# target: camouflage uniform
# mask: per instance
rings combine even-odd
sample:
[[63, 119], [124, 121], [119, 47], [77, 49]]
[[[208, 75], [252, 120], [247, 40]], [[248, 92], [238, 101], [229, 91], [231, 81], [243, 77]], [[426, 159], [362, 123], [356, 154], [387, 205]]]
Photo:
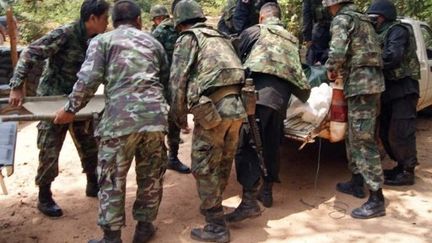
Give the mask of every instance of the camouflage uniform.
[[[182, 32], [176, 44], [173, 57], [173, 63], [171, 69], [170, 86], [172, 105], [172, 111], [176, 122], [180, 127], [185, 124], [183, 118], [191, 107], [197, 105], [200, 97], [210, 95], [220, 88], [239, 85], [243, 82], [244, 74], [241, 63], [229, 41], [226, 37], [210, 27], [202, 23], [193, 25], [189, 30]], [[226, 186], [232, 165], [233, 158], [238, 139], [238, 134], [242, 121], [246, 117], [243, 105], [238, 95], [228, 95], [215, 104], [218, 112], [222, 118], [222, 122], [217, 126], [208, 130], [204, 129], [199, 123], [195, 122], [192, 145], [192, 172], [196, 180], [198, 191], [201, 201], [201, 207], [202, 212], [222, 207], [222, 194]]]
[[[37, 92], [38, 96], [67, 95], [72, 91], [73, 86], [77, 79], [76, 75], [80, 68], [85, 58], [85, 54], [88, 40], [85, 27], [83, 22], [77, 22], [56, 29], [38, 40], [29, 45], [21, 55], [13, 76], [10, 82], [12, 88], [21, 86], [28, 77], [29, 71], [36, 65], [48, 60], [48, 64], [41, 78]], [[39, 159], [39, 166], [38, 173], [36, 177], [36, 185], [43, 186], [49, 184], [53, 181], [58, 174], [58, 158], [67, 130], [71, 134], [81, 159], [85, 173], [94, 173], [97, 165], [97, 145], [93, 135], [93, 130], [89, 123], [91, 122], [74, 122], [69, 125], [56, 125], [51, 122], [42, 121], [38, 125], [38, 134], [37, 143], [40, 150]]]
[[[178, 37], [178, 33], [175, 31], [173, 20], [170, 18], [166, 18], [152, 31], [152, 35], [162, 44], [168, 56], [169, 61], [170, 65], [172, 61], [172, 57], [176, 41]], [[175, 123], [170, 114], [168, 117], [168, 134], [167, 138], [168, 146], [170, 152], [170, 156], [177, 157], [178, 152], [179, 148], [180, 138], [180, 129]]]
[[360, 173], [371, 190], [376, 191], [382, 187], [383, 179], [382, 168], [377, 145], [375, 139], [375, 132], [376, 120], [379, 110], [380, 93], [384, 91], [384, 79], [381, 71], [382, 65], [381, 51], [378, 43], [378, 38], [368, 18], [359, 12], [354, 4], [345, 4], [339, 11], [333, 19], [331, 28], [332, 36], [332, 40], [330, 46], [329, 58], [326, 64], [327, 70], [340, 73], [344, 79], [344, 92], [348, 105], [348, 135], [346, 139], [347, 156], [350, 168], [354, 174]]
[[173, 21], [171, 18], [166, 18], [152, 31], [152, 35], [162, 44], [168, 56], [169, 62], [170, 64], [172, 61], [172, 57], [176, 41], [178, 37], [178, 34], [175, 29]]
[[[134, 217], [137, 221], [150, 222], [155, 219], [162, 195], [162, 182], [166, 164], [166, 150], [164, 144], [164, 136], [166, 132], [167, 123], [166, 119], [168, 106], [163, 95], [163, 88], [168, 79], [168, 61], [162, 46], [151, 36], [129, 25], [122, 25], [116, 29], [95, 38], [90, 44], [87, 54], [87, 58], [78, 74], [78, 80], [65, 107], [65, 111], [76, 112], [86, 105], [101, 83], [105, 85], [106, 102], [105, 109], [97, 130], [97, 135], [100, 136], [98, 174], [101, 188], [99, 194], [100, 203], [99, 216], [99, 224], [102, 228], [114, 231], [119, 229], [124, 225], [125, 217], [124, 209], [125, 197], [126, 177], [133, 158], [135, 155], [138, 190], [133, 210]], [[118, 55], [107, 55], [107, 53], [118, 53]]]

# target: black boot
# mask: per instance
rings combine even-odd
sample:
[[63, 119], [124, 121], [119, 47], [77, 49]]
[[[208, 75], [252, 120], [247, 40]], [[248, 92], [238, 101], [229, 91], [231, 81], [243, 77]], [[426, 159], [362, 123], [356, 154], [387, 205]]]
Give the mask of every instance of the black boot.
[[248, 218], [253, 218], [257, 217], [261, 215], [261, 210], [259, 206], [256, 198], [257, 196], [257, 189], [247, 189], [243, 188], [243, 193], [242, 200], [239, 206], [231, 213], [225, 215], [225, 218], [227, 222], [238, 222]]
[[86, 194], [87, 197], [96, 197], [98, 196], [99, 188], [97, 177], [98, 176], [94, 173], [86, 173], [87, 177]]
[[134, 234], [133, 243], [144, 243], [149, 241], [154, 235], [156, 230], [151, 222], [138, 222], [136, 226], [135, 232]]
[[273, 183], [264, 181], [264, 182], [259, 193], [258, 194], [257, 199], [262, 202], [263, 206], [267, 208], [268, 208], [272, 207], [273, 201], [272, 193], [272, 189]]
[[37, 207], [41, 213], [42, 212], [45, 215], [51, 217], [59, 217], [63, 215], [62, 209], [59, 207], [53, 199], [51, 189], [50, 191], [51, 184], [47, 184], [49, 185], [39, 186], [38, 202]]
[[412, 185], [416, 182], [415, 181], [414, 167], [412, 167], [404, 169], [390, 178], [385, 178], [384, 183], [385, 185], [396, 186], [403, 186]]
[[114, 231], [108, 230], [104, 230], [104, 235], [102, 239], [100, 240], [95, 240], [93, 239], [88, 241], [88, 243], [122, 243], [121, 236], [121, 230]]
[[378, 191], [374, 191], [370, 190], [370, 195], [368, 201], [365, 203], [359, 208], [354, 209], [351, 213], [352, 218], [362, 219], [366, 219], [383, 216], [386, 214], [385, 209], [385, 202], [384, 198], [381, 187]]
[[355, 196], [353, 197], [361, 198], [365, 198], [364, 185], [363, 187], [364, 181], [363, 176], [360, 174], [352, 174], [352, 177], [350, 181], [342, 183], [337, 183], [336, 188], [337, 191], [348, 194]]
[[191, 238], [198, 241], [212, 242], [216, 242], [225, 243], [230, 241], [230, 235], [228, 227], [227, 227], [223, 213], [223, 207], [214, 209], [206, 210], [206, 220], [207, 224], [202, 228], [198, 228], [192, 229], [191, 234]]
[[174, 170], [180, 173], [186, 174], [191, 173], [191, 172], [190, 168], [185, 165], [178, 159], [177, 155], [170, 154], [168, 158], [168, 164], [167, 168], [171, 170]]
[[398, 165], [392, 169], [387, 170], [383, 170], [384, 178], [386, 180], [394, 180], [395, 176], [400, 173], [403, 172], [403, 167], [399, 165]]

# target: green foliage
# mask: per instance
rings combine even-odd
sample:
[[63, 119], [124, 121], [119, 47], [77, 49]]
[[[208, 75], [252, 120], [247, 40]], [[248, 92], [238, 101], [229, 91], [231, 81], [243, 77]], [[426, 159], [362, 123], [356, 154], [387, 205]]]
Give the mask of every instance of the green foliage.
[[[21, 34], [21, 38], [24, 43], [28, 43], [44, 34], [48, 30], [63, 24], [73, 21], [79, 17], [79, 11], [82, 0], [15, 0], [14, 9], [15, 14], [19, 21], [19, 25]], [[432, 25], [432, 0], [417, 1], [395, 0], [399, 15], [410, 16], [427, 22]], [[289, 30], [299, 36], [301, 32], [302, 12], [302, 0], [279, 0], [283, 13], [283, 20]], [[143, 22], [146, 29], [150, 28], [152, 24], [148, 13], [152, 5], [157, 4], [163, 4], [170, 10], [172, 0], [136, 0], [143, 11]], [[219, 16], [227, 0], [197, 0], [203, 7], [206, 15]], [[355, 0], [362, 10], [366, 10], [372, 0]], [[0, 14], [4, 14], [4, 10], [0, 9]], [[14, 0], [2, 0], [11, 2]], [[112, 4], [115, 0], [109, 0]]]

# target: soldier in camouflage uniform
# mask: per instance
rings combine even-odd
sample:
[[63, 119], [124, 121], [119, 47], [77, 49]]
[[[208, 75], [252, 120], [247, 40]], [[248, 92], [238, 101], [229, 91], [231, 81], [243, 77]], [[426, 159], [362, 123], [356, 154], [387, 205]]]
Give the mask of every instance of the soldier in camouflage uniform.
[[192, 172], [195, 177], [199, 196], [201, 200], [200, 210], [205, 217], [207, 225], [203, 228], [199, 228], [191, 230], [191, 237], [197, 240], [219, 242], [228, 242], [230, 237], [224, 217], [222, 203], [222, 195], [227, 184], [231, 169], [239, 131], [242, 121], [246, 116], [244, 108], [239, 96], [239, 92], [244, 78], [244, 71], [232, 45], [227, 37], [204, 23], [206, 19], [199, 4], [192, 0], [184, 0], [178, 3], [174, 11], [174, 18], [176, 27], [181, 33], [176, 43], [171, 69], [170, 86], [172, 106], [171, 110], [176, 123], [181, 127], [186, 127], [186, 122], [184, 118], [189, 111], [194, 115], [195, 127], [193, 131], [192, 150]]
[[377, 0], [372, 3], [367, 13], [376, 16], [376, 29], [379, 35], [383, 51], [384, 73], [386, 89], [382, 96], [382, 103], [380, 119], [380, 137], [386, 151], [392, 160], [397, 161], [397, 166], [390, 170], [384, 170], [384, 184], [396, 186], [413, 185], [415, 181], [414, 171], [417, 164], [416, 137], [416, 119], [417, 113], [416, 108], [419, 97], [420, 64], [416, 52], [417, 47], [412, 31], [396, 19], [397, 13], [394, 3], [388, 0]]
[[322, 0], [304, 0], [302, 4], [303, 16], [303, 41], [305, 41], [308, 48], [307, 52], [306, 59], [307, 64], [311, 65], [315, 65], [317, 63], [324, 64], [328, 57], [329, 43], [331, 38], [330, 31], [331, 17], [327, 10], [322, 6]]
[[344, 85], [344, 92], [348, 107], [348, 133], [346, 139], [346, 145], [349, 167], [352, 172], [352, 179], [346, 183], [337, 183], [337, 190], [361, 198], [365, 197], [363, 186], [364, 181], [370, 190], [369, 200], [359, 208], [352, 210], [351, 217], [365, 219], [385, 215], [384, 197], [382, 191], [383, 175], [379, 152], [375, 137], [376, 122], [379, 111], [380, 95], [384, 90], [384, 78], [381, 70], [382, 66], [381, 50], [379, 46], [378, 38], [368, 17], [360, 12], [351, 0], [324, 0], [323, 4], [334, 17], [331, 25], [332, 39], [330, 45], [329, 58], [326, 63], [329, 79], [334, 80], [339, 77], [343, 77]]
[[115, 3], [112, 14], [113, 24], [116, 30], [100, 35], [91, 41], [86, 59], [82, 66], [72, 92], [69, 96], [69, 101], [64, 108], [60, 109], [54, 122], [63, 124], [72, 121], [75, 113], [85, 106], [94, 94], [100, 84], [104, 83], [106, 99], [105, 109], [95, 135], [100, 138], [98, 160], [98, 175], [100, 186], [99, 198], [100, 202], [98, 223], [104, 231], [104, 238], [100, 241], [89, 242], [121, 242], [121, 229], [125, 224], [125, 195], [127, 174], [134, 157], [136, 162], [137, 194], [133, 209], [133, 216], [137, 222], [133, 243], [147, 242], [154, 234], [155, 230], [152, 222], [156, 218], [162, 195], [163, 176], [166, 169], [166, 149], [164, 143], [164, 138], [167, 128], [167, 120], [168, 106], [163, 94], [163, 90], [168, 81], [169, 66], [166, 54], [161, 44], [149, 34], [141, 31], [141, 11], [138, 5], [132, 0], [120, 0]]
[[[178, 34], [174, 27], [174, 22], [170, 17], [168, 11], [164, 6], [160, 5], [155, 5], [150, 9], [150, 14], [154, 23], [154, 29], [151, 34], [163, 45], [166, 52], [168, 56], [169, 62], [171, 65], [175, 43], [178, 37]], [[191, 173], [190, 169], [185, 165], [178, 159], [178, 153], [180, 141], [180, 129], [173, 120], [170, 115], [168, 118], [168, 132], [167, 139], [169, 151], [167, 168], [177, 171], [181, 173]]]
[[[14, 106], [20, 106], [23, 98], [23, 85], [33, 67], [42, 64], [47, 60], [48, 64], [41, 78], [37, 92], [38, 96], [68, 95], [71, 91], [76, 80], [76, 75], [84, 60], [87, 47], [87, 41], [94, 36], [105, 31], [108, 21], [108, 14], [109, 4], [105, 1], [85, 0], [81, 7], [81, 15], [80, 20], [74, 23], [57, 28], [38, 40], [30, 44], [21, 55], [10, 83], [12, 90], [10, 94], [10, 104]], [[38, 204], [38, 209], [47, 216], [58, 217], [63, 214], [61, 209], [52, 198], [52, 194], [50, 188], [52, 183], [59, 172], [58, 165], [59, 154], [67, 132], [69, 131], [79, 154], [84, 171], [87, 175], [87, 182], [86, 195], [90, 197], [96, 197], [98, 190], [97, 180], [95, 172], [97, 163], [97, 145], [93, 135], [93, 129], [90, 121], [83, 121], [75, 122], [69, 125], [56, 125], [51, 122], [43, 121], [38, 124], [37, 146], [40, 150], [39, 157], [39, 166], [36, 178], [36, 183], [39, 187]]]
[[261, 214], [256, 197], [262, 202], [265, 207], [271, 207], [273, 202], [272, 189], [274, 182], [280, 182], [279, 175], [280, 160], [279, 149], [283, 134], [283, 121], [291, 93], [306, 101], [309, 87], [301, 65], [298, 49], [298, 40], [292, 34], [285, 30], [281, 21], [281, 11], [278, 3], [266, 3], [260, 10], [260, 24], [251, 27], [243, 31], [239, 38], [238, 54], [241, 58], [245, 68], [247, 68], [252, 72], [251, 76], [258, 91], [258, 99], [256, 107], [256, 117], [262, 141], [264, 162], [269, 175], [265, 176], [261, 192], [257, 194], [260, 183], [261, 172], [258, 157], [251, 136], [251, 132], [247, 123], [243, 124], [240, 134], [240, 139], [236, 157], [236, 167], [237, 179], [243, 187], [242, 201], [235, 211], [227, 215], [227, 221], [234, 222], [257, 216]]

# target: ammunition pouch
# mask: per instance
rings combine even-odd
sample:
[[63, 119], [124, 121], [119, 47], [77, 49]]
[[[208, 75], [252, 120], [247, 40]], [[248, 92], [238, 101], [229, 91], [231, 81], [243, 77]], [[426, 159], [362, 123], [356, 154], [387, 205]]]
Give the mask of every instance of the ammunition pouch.
[[232, 85], [230, 86], [222, 87], [218, 89], [209, 96], [201, 96], [197, 104], [190, 108], [190, 112], [194, 115], [194, 120], [199, 124], [206, 130], [211, 129], [219, 125], [222, 119], [215, 105], [216, 104], [225, 97], [229, 95], [239, 94], [240, 88], [241, 87]]
[[194, 121], [201, 125], [204, 129], [208, 130], [213, 128], [219, 125], [222, 120], [222, 119], [213, 102], [209, 97], [205, 96], [201, 96], [197, 104], [192, 107], [191, 107], [190, 111], [193, 115], [194, 117]]

